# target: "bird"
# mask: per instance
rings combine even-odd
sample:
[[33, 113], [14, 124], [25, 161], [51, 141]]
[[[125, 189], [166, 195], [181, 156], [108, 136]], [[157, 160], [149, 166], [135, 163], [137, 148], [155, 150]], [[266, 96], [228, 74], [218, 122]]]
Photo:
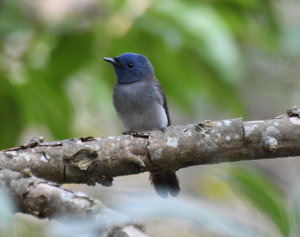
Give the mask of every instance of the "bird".
[[[145, 55], [133, 53], [125, 53], [113, 58], [104, 57], [103, 60], [110, 63], [113, 67], [116, 78], [116, 82], [113, 88], [113, 105], [120, 121], [125, 130], [124, 134], [130, 134], [131, 131], [140, 132], [159, 130], [164, 131], [171, 123], [165, 94], [159, 81], [155, 76], [153, 67]], [[171, 196], [176, 197], [180, 191], [179, 181], [174, 170], [164, 170], [157, 172], [150, 172], [150, 180], [153, 185], [155, 190], [158, 195], [164, 198], [168, 198], [168, 192]]]

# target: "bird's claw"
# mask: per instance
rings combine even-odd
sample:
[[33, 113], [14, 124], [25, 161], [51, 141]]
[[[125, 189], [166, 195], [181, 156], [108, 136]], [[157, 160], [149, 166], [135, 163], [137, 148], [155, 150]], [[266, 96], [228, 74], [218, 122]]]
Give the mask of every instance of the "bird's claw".
[[164, 132], [166, 129], [166, 127], [160, 126], [159, 125], [159, 130], [160, 130]]

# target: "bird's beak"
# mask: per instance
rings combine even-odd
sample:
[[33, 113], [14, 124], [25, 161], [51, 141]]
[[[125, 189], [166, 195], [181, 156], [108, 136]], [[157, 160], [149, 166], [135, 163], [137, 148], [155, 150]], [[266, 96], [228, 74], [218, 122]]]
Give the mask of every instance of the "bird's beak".
[[103, 58], [103, 60], [104, 60], [112, 64], [112, 65], [121, 66], [121, 64], [117, 62], [114, 58], [105, 58], [107, 57]]

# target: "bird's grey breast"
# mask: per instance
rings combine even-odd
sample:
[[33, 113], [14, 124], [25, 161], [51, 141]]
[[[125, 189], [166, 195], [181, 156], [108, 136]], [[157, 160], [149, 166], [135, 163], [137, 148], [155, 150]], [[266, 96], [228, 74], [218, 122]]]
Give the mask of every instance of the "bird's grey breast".
[[162, 126], [166, 127], [168, 122], [166, 113], [163, 107], [163, 98], [155, 83], [144, 81], [140, 81], [135, 83], [125, 84], [120, 84], [116, 83], [113, 90], [113, 103], [121, 123], [126, 130], [142, 131], [157, 130], [158, 126]]

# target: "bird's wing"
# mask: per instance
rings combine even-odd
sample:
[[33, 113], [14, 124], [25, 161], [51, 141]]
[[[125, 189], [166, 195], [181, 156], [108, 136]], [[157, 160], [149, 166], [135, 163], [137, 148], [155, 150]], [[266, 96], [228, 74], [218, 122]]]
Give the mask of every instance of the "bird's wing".
[[171, 124], [169, 113], [169, 110], [168, 109], [166, 97], [162, 87], [158, 79], [155, 78], [155, 83], [158, 89], [159, 93], [160, 93], [162, 98], [163, 98], [163, 107], [165, 110], [165, 112], [167, 116], [168, 122], [167, 126], [170, 126]]

